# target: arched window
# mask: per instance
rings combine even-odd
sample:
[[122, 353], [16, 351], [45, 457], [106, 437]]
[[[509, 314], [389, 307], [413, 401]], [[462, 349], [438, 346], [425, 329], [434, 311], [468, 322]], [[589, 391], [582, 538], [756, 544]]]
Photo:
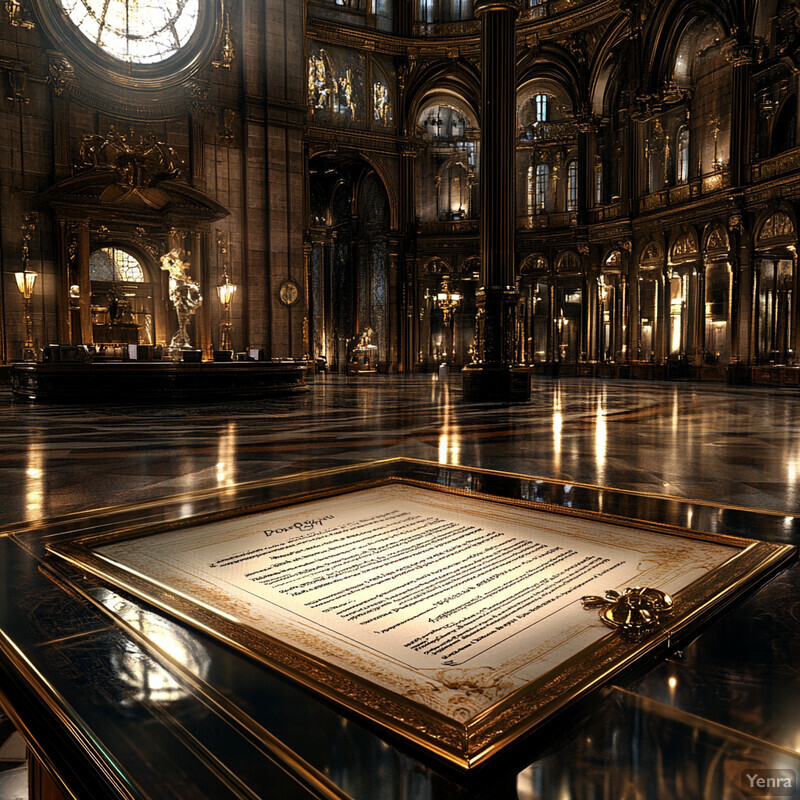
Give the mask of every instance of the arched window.
[[174, 55], [187, 44], [198, 26], [199, 0], [154, 0], [144, 3], [139, 0], [107, 0], [103, 4], [92, 0], [58, 0], [67, 17], [85, 37], [115, 59], [136, 64], [151, 64], [160, 62]]
[[545, 213], [547, 204], [547, 193], [550, 175], [550, 167], [546, 164], [539, 164], [536, 169], [535, 206], [535, 213]]
[[143, 267], [137, 258], [127, 251], [112, 246], [98, 249], [91, 253], [89, 263], [91, 281], [97, 281], [141, 283], [145, 280]]
[[536, 122], [546, 122], [548, 119], [548, 106], [549, 98], [547, 94], [537, 94], [534, 99], [536, 118]]
[[450, 221], [459, 221], [476, 218], [478, 209], [476, 202], [478, 195], [479, 149], [479, 135], [476, 120], [468, 108], [457, 105], [450, 96], [433, 97], [420, 111], [417, 117], [416, 135], [424, 144], [420, 157], [417, 175], [417, 202], [418, 214], [422, 222], [437, 220]]
[[690, 136], [688, 127], [684, 126], [678, 132], [676, 149], [677, 157], [677, 169], [676, 180], [678, 184], [684, 184], [688, 182], [689, 178], [689, 152]]
[[132, 253], [122, 248], [111, 245], [97, 249], [90, 253], [89, 266], [91, 285], [91, 304], [93, 339], [96, 344], [153, 344], [155, 340], [155, 319], [154, 288], [142, 262]]
[[571, 160], [568, 165], [566, 209], [569, 212], [577, 211], [578, 207], [578, 162], [575, 160]]

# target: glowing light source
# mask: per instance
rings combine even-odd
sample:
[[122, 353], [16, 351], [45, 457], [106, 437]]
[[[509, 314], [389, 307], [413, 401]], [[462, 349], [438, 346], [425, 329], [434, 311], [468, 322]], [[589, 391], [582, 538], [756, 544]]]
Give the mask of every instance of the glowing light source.
[[175, 55], [189, 41], [197, 26], [200, 0], [107, 0], [103, 4], [92, 0], [60, 0], [61, 7], [69, 19], [88, 40], [99, 47], [112, 57], [121, 61], [141, 64], [156, 63]]

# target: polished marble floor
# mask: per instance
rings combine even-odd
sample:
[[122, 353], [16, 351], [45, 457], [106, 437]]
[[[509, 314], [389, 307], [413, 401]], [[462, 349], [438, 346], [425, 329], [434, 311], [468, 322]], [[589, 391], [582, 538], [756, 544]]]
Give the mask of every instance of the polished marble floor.
[[790, 389], [738, 388], [713, 385], [537, 378], [530, 403], [511, 406], [463, 403], [459, 375], [441, 381], [436, 375], [352, 378], [318, 375], [308, 395], [278, 399], [155, 408], [137, 405], [91, 408], [71, 406], [33, 406], [12, 400], [9, 392], [0, 393], [0, 524], [209, 488], [327, 466], [401, 456], [531, 474], [559, 480], [677, 496], [790, 513], [800, 510], [800, 391]]
[[[82, 510], [209, 489], [307, 470], [400, 456], [530, 474], [574, 484], [606, 486], [632, 492], [655, 493], [768, 510], [768, 526], [745, 533], [797, 544], [797, 515], [800, 508], [800, 390], [669, 383], [536, 379], [530, 403], [511, 406], [462, 403], [459, 376], [439, 381], [437, 376], [348, 378], [319, 375], [308, 395], [270, 400], [154, 408], [134, 405], [94, 408], [25, 405], [0, 392], [0, 525], [13, 532], [15, 524]], [[353, 764], [371, 753], [380, 768], [346, 771], [349, 760], [323, 742], [319, 751], [332, 760], [325, 772], [358, 800], [532, 800], [648, 798], [735, 798], [742, 768], [754, 764], [800, 771], [800, 605], [796, 599], [800, 565], [796, 562], [649, 671], [624, 677], [592, 716], [576, 728], [567, 726], [544, 752], [532, 751], [527, 766], [502, 786], [455, 786], [402, 757], [392, 768], [404, 781], [385, 781], [384, 761], [400, 757], [355, 724], [347, 727]], [[96, 660], [96, 630], [87, 645], [65, 636], [64, 650]], [[214, 642], [205, 643], [223, 663], [234, 657]], [[264, 691], [259, 678], [236, 689], [243, 693]], [[47, 600], [36, 595], [34, 618], [43, 620]], [[616, 494], [571, 489], [571, 496]], [[719, 510], [702, 505], [706, 521]], [[247, 490], [229, 491], [232, 504]], [[720, 525], [734, 526], [734, 518], [722, 517]], [[298, 742], [308, 740], [308, 729], [301, 729]], [[84, 670], [75, 679], [83, 688]], [[26, 637], [37, 633], [21, 625]]]

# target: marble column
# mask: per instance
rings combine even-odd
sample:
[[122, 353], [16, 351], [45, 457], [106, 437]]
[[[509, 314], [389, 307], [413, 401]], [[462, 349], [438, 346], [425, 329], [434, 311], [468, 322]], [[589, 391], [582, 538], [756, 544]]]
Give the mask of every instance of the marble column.
[[481, 20], [481, 122], [482, 126], [480, 195], [481, 207], [480, 227], [481, 285], [476, 295], [477, 309], [477, 363], [466, 367], [463, 372], [464, 399], [469, 400], [519, 401], [530, 399], [530, 369], [516, 364], [518, 293], [514, 287], [515, 269], [515, 141], [516, 129], [515, 74], [515, 25], [519, 10], [518, 0], [475, 0], [475, 15]]

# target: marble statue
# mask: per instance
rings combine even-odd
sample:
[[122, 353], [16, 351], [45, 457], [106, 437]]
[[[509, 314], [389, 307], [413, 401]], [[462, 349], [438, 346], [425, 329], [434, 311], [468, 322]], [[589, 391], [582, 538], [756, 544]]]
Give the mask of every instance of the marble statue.
[[182, 260], [178, 249], [174, 249], [161, 257], [161, 269], [168, 272], [170, 276], [170, 288], [169, 295], [177, 314], [179, 326], [178, 330], [172, 338], [169, 348], [174, 355], [183, 350], [193, 349], [188, 331], [188, 325], [192, 317], [201, 305], [203, 300], [199, 285], [188, 274], [189, 263]]

